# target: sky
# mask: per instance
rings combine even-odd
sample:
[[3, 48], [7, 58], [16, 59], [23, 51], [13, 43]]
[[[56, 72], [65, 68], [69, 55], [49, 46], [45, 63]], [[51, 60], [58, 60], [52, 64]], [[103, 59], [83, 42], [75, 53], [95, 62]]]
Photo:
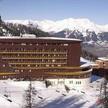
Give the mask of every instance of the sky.
[[1, 15], [3, 20], [24, 20], [28, 19], [35, 20], [42, 20], [46, 19], [51, 20], [60, 20], [68, 18], [87, 18], [94, 22], [98, 24], [108, 24], [108, 0], [0, 0], [0, 15]]

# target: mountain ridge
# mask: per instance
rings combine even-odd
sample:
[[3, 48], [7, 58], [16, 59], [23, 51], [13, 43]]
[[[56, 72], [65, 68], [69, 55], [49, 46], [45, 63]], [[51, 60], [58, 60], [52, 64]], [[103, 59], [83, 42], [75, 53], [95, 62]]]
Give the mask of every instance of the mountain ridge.
[[95, 31], [96, 35], [98, 33], [104, 32], [108, 32], [108, 24], [102, 25], [97, 24], [93, 22], [86, 18], [80, 18], [76, 19], [72, 18], [69, 18], [67, 19], [55, 21], [51, 20], [38, 20], [40, 21], [36, 20], [7, 20], [4, 22], [19, 23], [17, 24], [29, 25], [38, 26], [38, 28], [46, 32], [52, 32], [56, 33], [64, 30], [65, 29], [73, 30], [77, 30], [83, 33], [87, 31], [85, 30]]

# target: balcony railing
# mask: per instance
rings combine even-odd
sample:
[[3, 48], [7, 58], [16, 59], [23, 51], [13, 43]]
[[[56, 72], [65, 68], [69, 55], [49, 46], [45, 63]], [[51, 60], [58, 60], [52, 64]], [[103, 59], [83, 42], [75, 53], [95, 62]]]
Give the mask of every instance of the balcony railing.
[[90, 69], [86, 71], [82, 71], [70, 72], [46, 72], [46, 74], [53, 75], [70, 75], [68, 76], [73, 75], [80, 75], [87, 74], [92, 72], [92, 69]]
[[60, 52], [48, 51], [3, 51], [1, 52], [0, 53], [1, 54], [67, 54], [67, 52]]
[[47, 64], [45, 65], [50, 64], [68, 64], [63, 62], [59, 63], [61, 62], [54, 63], [50, 62], [52, 63], [47, 62], [43, 63], [42, 62], [38, 63], [28, 62], [27, 63], [21, 62], [11, 62], [8, 64], [12, 64], [10, 65], [14, 64], [18, 65], [16, 64], [36, 64], [36, 65], [40, 64], [38, 65], [43, 64]]
[[44, 70], [47, 69], [45, 70], [50, 69], [70, 69], [74, 70], [72, 69], [77, 70], [83, 70], [81, 71], [86, 70], [84, 71], [91, 69], [91, 67], [86, 68], [80, 67], [74, 67], [62, 66], [58, 67], [60, 66], [49, 67], [51, 66], [48, 67], [44, 66], [45, 67], [40, 66], [42, 67], [35, 67], [37, 66], [31, 67], [25, 66], [27, 67], [21, 66], [12, 66], [12, 68], [19, 69], [42, 69]]
[[7, 75], [15, 75], [19, 73], [7, 72], [0, 72], [0, 76]]
[[7, 60], [12, 59], [67, 59], [67, 57], [31, 57], [27, 56], [29, 57], [2, 57], [2, 59], [9, 59]]

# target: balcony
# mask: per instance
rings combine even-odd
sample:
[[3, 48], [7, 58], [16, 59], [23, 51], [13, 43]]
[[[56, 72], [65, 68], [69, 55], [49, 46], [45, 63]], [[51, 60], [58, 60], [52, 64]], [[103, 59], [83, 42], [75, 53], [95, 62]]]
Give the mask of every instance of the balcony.
[[53, 51], [3, 51], [1, 52], [0, 53], [1, 54], [67, 54], [67, 52], [60, 52], [62, 51], [57, 52]]
[[67, 59], [67, 57], [43, 57], [45, 56], [41, 57], [32, 57], [26, 56], [28, 57], [2, 57], [2, 59], [10, 60], [11, 59], [47, 59], [45, 60], [52, 59], [60, 59], [58, 60], [63, 59]]

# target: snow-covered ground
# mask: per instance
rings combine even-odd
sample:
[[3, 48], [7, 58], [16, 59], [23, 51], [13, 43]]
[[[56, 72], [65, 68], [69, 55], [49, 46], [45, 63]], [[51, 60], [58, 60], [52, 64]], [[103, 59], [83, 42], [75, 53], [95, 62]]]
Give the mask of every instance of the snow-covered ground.
[[[79, 91], [80, 90], [75, 90], [74, 88], [69, 91], [69, 93], [67, 93], [64, 87], [65, 86], [51, 86], [47, 88], [46, 89], [45, 85], [43, 81], [32, 81], [32, 86], [34, 86], [37, 92], [37, 94], [35, 96], [36, 101], [35, 104], [36, 107], [34, 108], [97, 108], [96, 106], [96, 102], [100, 93], [100, 86], [103, 79], [102, 78], [97, 79], [97, 77], [94, 77], [92, 78], [96, 80], [94, 81], [92, 81], [89, 85], [89, 86]], [[23, 108], [25, 100], [24, 97], [25, 91], [30, 83], [29, 81], [21, 81], [5, 80], [1, 80], [0, 83], [0, 108]]]

